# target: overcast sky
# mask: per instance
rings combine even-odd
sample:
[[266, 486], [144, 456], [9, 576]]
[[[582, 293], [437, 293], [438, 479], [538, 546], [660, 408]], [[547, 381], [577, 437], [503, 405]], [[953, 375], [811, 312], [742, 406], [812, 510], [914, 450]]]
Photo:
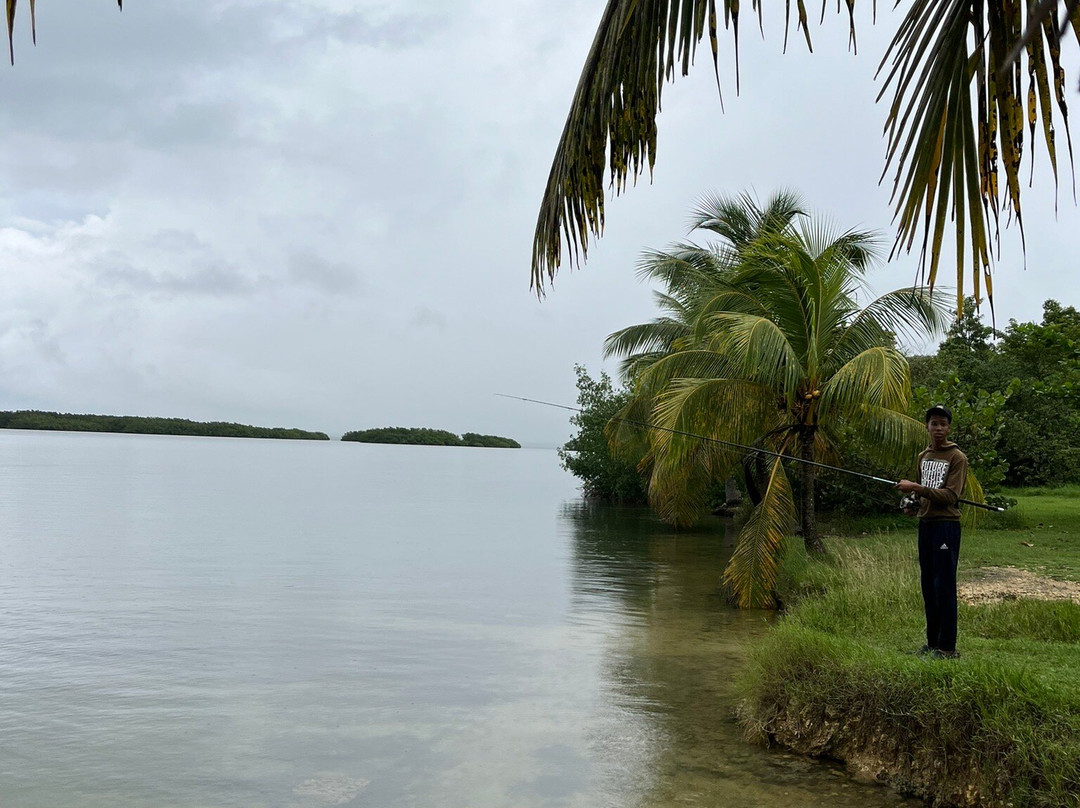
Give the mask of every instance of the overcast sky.
[[[493, 397], [501, 392], [573, 404], [575, 362], [600, 372], [602, 339], [612, 331], [654, 316], [649, 288], [635, 280], [638, 253], [684, 238], [689, 210], [705, 194], [792, 188], [839, 226], [890, 230], [889, 188], [877, 186], [885, 147], [874, 72], [892, 27], [881, 7], [877, 29], [863, 9], [858, 56], [847, 52], [847, 19], [832, 13], [815, 29], [815, 55], [794, 37], [782, 58], [782, 20], [766, 18], [766, 40], [744, 22], [741, 97], [735, 97], [733, 60], [722, 63], [725, 109], [722, 113], [709, 60], [665, 90], [655, 178], [608, 202], [606, 231], [580, 272], [564, 268], [543, 302], [529, 292], [529, 252], [538, 204], [576, 81], [601, 13], [603, 0], [465, 0], [218, 0], [213, 3], [131, 0], [120, 14], [111, 0], [56, 0], [38, 5], [38, 46], [32, 47], [24, 7], [16, 27], [16, 65], [0, 68], [0, 408], [184, 417], [341, 432], [389, 424], [502, 434], [552, 446], [568, 438], [567, 413]], [[1077, 305], [1076, 238], [1080, 221], [1066, 170], [1056, 222], [1050, 167], [1042, 158], [1025, 201], [1028, 270], [1024, 273], [1016, 229], [1006, 232], [996, 278], [998, 321], [1039, 319], [1045, 297]], [[916, 262], [907, 256], [875, 271], [871, 282], [878, 292], [912, 283]], [[1063, 54], [1073, 107], [1080, 55], [1074, 43]]]

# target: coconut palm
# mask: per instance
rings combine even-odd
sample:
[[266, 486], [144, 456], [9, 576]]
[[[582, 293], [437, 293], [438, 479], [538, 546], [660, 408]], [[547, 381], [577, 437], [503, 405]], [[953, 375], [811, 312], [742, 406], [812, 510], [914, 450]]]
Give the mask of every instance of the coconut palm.
[[[680, 433], [691, 433], [726, 442], [757, 446], [776, 455], [755, 455], [749, 477], [758, 483], [758, 500], [742, 531], [724, 580], [742, 606], [769, 605], [780, 547], [799, 517], [806, 548], [821, 551], [814, 515], [815, 467], [803, 463], [787, 464], [784, 457], [838, 464], [853, 441], [881, 469], [909, 463], [926, 441], [924, 425], [907, 415], [911, 393], [907, 360], [895, 347], [895, 335], [921, 336], [943, 331], [949, 319], [942, 302], [925, 287], [888, 292], [860, 308], [855, 297], [864, 290], [863, 276], [875, 258], [875, 235], [859, 231], [837, 232], [796, 213], [785, 225], [775, 219], [745, 243], [726, 239], [707, 247], [681, 245], [671, 253], [651, 253], [644, 260], [644, 267], [668, 286], [661, 300], [677, 302], [653, 323], [617, 332], [607, 339], [608, 353], [621, 356], [634, 385], [634, 397], [610, 428], [612, 444], [623, 448], [636, 438], [630, 421], [646, 421], [660, 428], [648, 433], [649, 499], [662, 517], [678, 525], [692, 524], [703, 512], [711, 484], [739, 472], [746, 453]], [[746, 199], [725, 202], [728, 211], [745, 205]], [[800, 501], [797, 507], [791, 474], [795, 474]], [[787, 208], [800, 210], [797, 198]]]
[[[979, 301], [982, 283], [991, 302], [991, 242], [997, 238], [1000, 218], [1014, 216], [1022, 232], [1020, 168], [1026, 120], [1033, 152], [1038, 123], [1057, 184], [1055, 114], [1068, 138], [1065, 76], [1061, 64], [1061, 38], [1069, 28], [1080, 39], [1080, 3], [1063, 0], [1064, 22], [1057, 23], [1058, 0], [912, 0], [878, 69], [885, 76], [882, 92], [893, 91], [887, 124], [887, 171], [894, 171], [893, 196], [898, 227], [893, 250], [910, 250], [918, 236], [923, 275], [931, 288], [936, 280], [945, 230], [956, 227], [957, 304], [960, 309], [969, 261], [974, 297]], [[656, 159], [657, 114], [663, 86], [679, 70], [685, 76], [707, 28], [715, 70], [719, 51], [716, 0], [609, 0], [585, 63], [555, 155], [539, 213], [533, 246], [532, 285], [539, 295], [554, 277], [566, 246], [574, 257], [585, 257], [590, 237], [599, 236], [604, 218], [605, 171], [618, 192]], [[725, 27], [733, 29], [737, 64], [740, 2], [722, 0]], [[796, 0], [796, 28], [812, 46], [804, 0]], [[847, 0], [852, 45], [855, 37], [854, 0]], [[752, 7], [760, 19], [763, 3], [754, 0]], [[999, 157], [1005, 178], [999, 183]]]
[[605, 342], [605, 356], [624, 356], [621, 370], [626, 379], [636, 378], [636, 367], [646, 365], [680, 347], [686, 347], [694, 339], [695, 321], [703, 305], [717, 293], [717, 280], [722, 278], [725, 265], [739, 260], [741, 251], [748, 249], [768, 233], [782, 233], [802, 211], [800, 198], [791, 191], [779, 191], [763, 207], [748, 193], [731, 198], [719, 196], [705, 197], [691, 213], [690, 228], [717, 237], [721, 241], [705, 249], [693, 243], [678, 244], [666, 251], [645, 251], [638, 266], [639, 279], [662, 285], [667, 291], [654, 291], [654, 299], [662, 314], [650, 322], [627, 327], [610, 335]]

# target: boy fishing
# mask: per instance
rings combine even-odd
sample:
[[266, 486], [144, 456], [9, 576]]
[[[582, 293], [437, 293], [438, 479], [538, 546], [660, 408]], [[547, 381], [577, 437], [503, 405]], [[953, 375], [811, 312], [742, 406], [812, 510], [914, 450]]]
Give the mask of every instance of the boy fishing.
[[896, 487], [905, 494], [904, 513], [919, 517], [918, 536], [918, 553], [921, 575], [921, 587], [926, 619], [926, 643], [917, 653], [942, 658], [956, 658], [957, 620], [957, 596], [956, 575], [961, 537], [959, 504], [967, 476], [967, 458], [956, 444], [948, 441], [952, 423], [951, 411], [943, 405], [933, 405], [926, 413], [924, 420], [931, 444], [917, 458], [919, 481], [901, 480]]

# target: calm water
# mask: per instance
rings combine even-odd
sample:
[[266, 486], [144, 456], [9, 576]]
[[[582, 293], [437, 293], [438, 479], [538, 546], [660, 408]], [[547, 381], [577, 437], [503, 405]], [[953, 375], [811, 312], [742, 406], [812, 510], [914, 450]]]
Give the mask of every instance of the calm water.
[[584, 507], [552, 452], [0, 431], [0, 806], [7, 808], [90, 808], [349, 805], [424, 808], [749, 806], [887, 806], [901, 801], [882, 789], [853, 782], [839, 770], [747, 746], [731, 717], [730, 681], [746, 644], [767, 629], [765, 614], [732, 612], [714, 593], [728, 549], [722, 532], [675, 536], [643, 512]]

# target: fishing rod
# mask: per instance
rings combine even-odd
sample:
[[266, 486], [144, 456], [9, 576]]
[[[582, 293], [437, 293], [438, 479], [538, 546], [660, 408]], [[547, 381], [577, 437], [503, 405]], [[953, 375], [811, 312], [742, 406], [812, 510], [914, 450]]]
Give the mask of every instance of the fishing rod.
[[[765, 449], [676, 429], [659, 426], [619, 416], [615, 416], [609, 420], [614, 420], [648, 429], [653, 429], [676, 435], [702, 440], [758, 454], [768, 455], [782, 459], [791, 460], [811, 466], [842, 473], [896, 487], [897, 481], [790, 455], [786, 455]], [[552, 407], [579, 413], [584, 412], [581, 408], [507, 394], [495, 393], [496, 396]], [[1002, 513], [1004, 508], [958, 497], [958, 503]]]

